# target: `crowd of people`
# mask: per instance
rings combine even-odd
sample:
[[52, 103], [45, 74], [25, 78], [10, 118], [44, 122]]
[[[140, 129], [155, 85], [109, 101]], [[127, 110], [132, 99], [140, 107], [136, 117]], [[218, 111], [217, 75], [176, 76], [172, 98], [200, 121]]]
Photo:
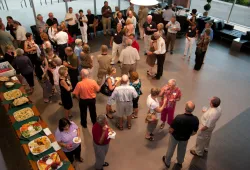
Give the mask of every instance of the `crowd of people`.
[[[101, 170], [110, 164], [104, 161], [108, 151], [110, 139], [108, 139], [108, 120], [117, 117], [116, 127], [123, 131], [124, 117], [127, 117], [127, 128], [132, 129], [132, 120], [139, 117], [138, 103], [141, 95], [143, 82], [136, 71], [140, 57], [139, 53], [140, 47], [136, 39], [137, 35], [136, 28], [138, 22], [139, 32], [138, 39], [144, 39], [144, 53], [147, 57], [146, 62], [148, 64], [147, 75], [152, 78], [158, 80], [162, 77], [166, 53], [173, 54], [177, 31], [181, 30], [180, 23], [176, 20], [175, 11], [170, 7], [166, 7], [162, 15], [164, 22], [156, 24], [148, 13], [148, 7], [141, 6], [137, 15], [132, 4], [128, 7], [126, 21], [117, 7], [114, 13], [106, 0], [101, 10], [102, 14], [101, 21], [88, 10], [86, 16], [82, 10], [75, 14], [70, 6], [64, 20], [60, 24], [51, 12], [45, 23], [42, 16], [38, 13], [36, 29], [40, 36], [35, 39], [41, 39], [41, 43], [36, 43], [31, 33], [27, 32], [24, 26], [10, 16], [7, 17], [7, 27], [1, 21], [0, 38], [1, 51], [4, 55], [3, 61], [7, 61], [16, 69], [19, 80], [23, 84], [23, 77], [30, 87], [27, 92], [32, 94], [34, 90], [34, 75], [43, 89], [43, 99], [44, 103], [50, 103], [53, 95], [61, 96], [59, 103], [64, 107], [65, 115], [59, 122], [58, 128], [55, 133], [56, 139], [72, 164], [75, 160], [82, 162], [81, 153], [81, 144], [74, 144], [70, 142], [75, 137], [80, 137], [80, 128], [70, 119], [74, 116], [71, 112], [73, 105], [72, 96], [79, 101], [81, 124], [82, 128], [87, 128], [87, 109], [89, 109], [91, 121], [93, 125], [92, 133], [96, 159], [96, 170]], [[201, 156], [207, 150], [212, 133], [217, 121], [221, 117], [220, 99], [214, 96], [210, 101], [210, 108], [201, 110], [205, 113], [201, 118], [199, 129], [199, 119], [192, 114], [196, 105], [191, 101], [186, 102], [185, 113], [174, 117], [175, 113], [176, 102], [181, 101], [182, 93], [175, 79], [170, 79], [166, 85], [160, 89], [153, 87], [147, 98], [148, 113], [144, 116], [147, 124], [145, 138], [150, 141], [154, 141], [154, 131], [160, 120], [160, 130], [165, 127], [166, 121], [169, 125], [169, 144], [167, 154], [162, 158], [166, 167], [170, 167], [171, 160], [176, 146], [178, 144], [177, 165], [181, 167], [184, 160], [187, 145], [189, 137], [197, 133], [196, 149], [191, 151], [192, 155]], [[195, 63], [194, 70], [200, 70], [210, 42], [213, 38], [212, 24], [207, 22], [205, 30], [199, 31], [196, 24], [196, 11], [194, 8], [188, 21], [190, 25], [186, 34], [185, 47], [183, 58], [191, 59], [193, 46], [197, 42]], [[96, 57], [99, 65], [96, 82], [93, 78], [94, 57], [91, 53], [88, 43], [88, 29], [92, 28], [95, 36], [97, 36], [97, 26], [103, 23], [103, 35], [111, 35], [110, 44], [101, 46], [100, 54]], [[96, 95], [100, 92], [107, 96], [106, 114], [96, 114]], [[118, 63], [121, 67], [121, 75], [115, 78], [117, 69], [113, 66]], [[116, 25], [116, 30], [111, 30], [111, 22], [112, 16]], [[113, 49], [110, 56], [107, 45]], [[156, 64], [157, 72], [152, 72]], [[79, 30], [82, 37], [77, 37]], [[112, 108], [116, 102], [116, 110]]]

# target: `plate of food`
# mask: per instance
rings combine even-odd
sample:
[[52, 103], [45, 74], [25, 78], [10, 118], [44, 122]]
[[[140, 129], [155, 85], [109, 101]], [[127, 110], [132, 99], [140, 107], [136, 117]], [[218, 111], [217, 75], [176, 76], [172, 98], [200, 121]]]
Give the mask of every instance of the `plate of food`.
[[0, 81], [3, 82], [9, 81], [9, 77], [4, 76], [0, 76]]
[[16, 98], [13, 102], [14, 107], [15, 106], [19, 106], [28, 102], [29, 102], [29, 99], [26, 97], [18, 97], [20, 98]]
[[39, 123], [36, 121], [31, 121], [31, 122], [24, 124], [21, 126], [20, 131], [23, 137], [28, 138], [35, 135], [40, 132], [42, 131], [42, 127], [41, 127], [40, 123]]
[[57, 152], [54, 152], [50, 154], [43, 157], [39, 160], [38, 159], [37, 163], [39, 170], [58, 170], [61, 166], [62, 168], [63, 163], [60, 159], [60, 158]]
[[41, 137], [40, 137], [28, 143], [29, 148], [31, 152], [33, 155], [37, 155], [44, 152], [49, 149], [51, 148], [51, 143], [48, 137], [47, 136], [43, 136]]
[[6, 100], [13, 100], [22, 96], [22, 92], [18, 89], [15, 89], [4, 93], [3, 95]]
[[17, 121], [19, 122], [27, 119], [33, 116], [34, 116], [34, 112], [33, 111], [30, 107], [26, 107], [26, 108], [21, 109], [13, 113], [13, 115], [16, 120]]
[[73, 142], [77, 144], [81, 143], [81, 138], [77, 137], [74, 137], [73, 140]]
[[14, 86], [15, 84], [15, 83], [8, 81], [6, 83], [5, 81], [5, 86], [8, 88], [10, 88]]
[[116, 133], [112, 128], [108, 128], [108, 140], [110, 138], [111, 139], [115, 139]]
[[121, 77], [116, 77], [115, 79], [116, 81], [120, 81], [121, 79]]

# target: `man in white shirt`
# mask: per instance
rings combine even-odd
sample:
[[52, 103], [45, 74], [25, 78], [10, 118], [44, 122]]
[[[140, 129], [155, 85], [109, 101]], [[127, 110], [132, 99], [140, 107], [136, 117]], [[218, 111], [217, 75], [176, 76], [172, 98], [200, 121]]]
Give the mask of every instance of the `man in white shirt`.
[[66, 32], [62, 31], [62, 28], [60, 27], [58, 27], [57, 31], [58, 31], [55, 36], [54, 39], [57, 43], [58, 47], [59, 56], [63, 62], [65, 59], [65, 48], [67, 47], [68, 39], [68, 34]]
[[197, 134], [196, 144], [196, 148], [194, 150], [190, 150], [190, 153], [196, 156], [203, 156], [204, 152], [204, 151], [208, 151], [208, 149], [212, 133], [216, 125], [216, 123], [219, 119], [222, 113], [222, 111], [220, 105], [221, 101], [220, 98], [216, 97], [213, 97], [210, 101], [210, 108], [207, 110], [201, 110], [205, 113], [202, 116], [200, 121], [201, 123], [199, 130]]
[[165, 29], [168, 29], [166, 40], [166, 49], [168, 53], [169, 43], [170, 45], [170, 54], [173, 54], [174, 44], [175, 44], [176, 36], [177, 32], [181, 30], [180, 24], [177, 20], [176, 22], [176, 18], [174, 15], [165, 27], [167, 28]]
[[155, 32], [153, 36], [154, 36], [154, 37], [157, 41], [157, 50], [156, 50], [153, 52], [147, 52], [147, 55], [152, 55], [152, 54], [156, 55], [157, 61], [157, 73], [154, 78], [155, 79], [159, 80], [163, 73], [163, 68], [165, 60], [165, 58], [166, 48], [164, 39], [162, 38], [159, 32]]
[[134, 28], [135, 30], [136, 28], [137, 21], [136, 18], [134, 16], [132, 11], [130, 11], [132, 10], [128, 11], [128, 18], [126, 19], [130, 18], [132, 21]]
[[69, 10], [65, 17], [65, 20], [68, 24], [68, 30], [72, 37], [73, 35], [74, 39], [78, 31], [78, 27], [76, 15], [73, 13], [73, 8], [71, 7], [69, 7]]
[[132, 45], [132, 41], [131, 39], [127, 39], [126, 42], [127, 47], [124, 49], [122, 51], [120, 55], [119, 60], [122, 64], [121, 72], [122, 76], [124, 74], [132, 73], [130, 72], [136, 71], [136, 63], [139, 59], [140, 61], [140, 57], [138, 52], [137, 49], [134, 48], [130, 45]]
[[19, 25], [19, 22], [15, 21], [14, 20], [13, 25], [16, 29], [16, 39], [18, 43], [18, 46], [23, 49], [24, 49], [24, 43], [27, 38], [26, 37], [26, 30], [23, 26]]

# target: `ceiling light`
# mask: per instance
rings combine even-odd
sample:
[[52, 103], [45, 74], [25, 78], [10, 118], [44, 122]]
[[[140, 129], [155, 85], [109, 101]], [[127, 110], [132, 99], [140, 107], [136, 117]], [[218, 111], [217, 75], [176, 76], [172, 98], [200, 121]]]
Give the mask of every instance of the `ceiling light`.
[[151, 6], [155, 5], [159, 3], [157, 0], [131, 0], [130, 2], [133, 4], [143, 6]]

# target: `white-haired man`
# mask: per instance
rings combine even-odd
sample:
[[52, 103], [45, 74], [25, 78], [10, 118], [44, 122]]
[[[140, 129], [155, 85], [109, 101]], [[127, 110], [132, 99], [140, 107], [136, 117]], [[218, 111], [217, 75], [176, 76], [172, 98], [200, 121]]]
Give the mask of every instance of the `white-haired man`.
[[163, 74], [163, 68], [165, 60], [165, 58], [166, 48], [164, 39], [161, 37], [159, 32], [155, 32], [154, 35], [155, 40], [156, 38], [157, 44], [157, 50], [153, 51], [155, 52], [148, 51], [147, 54], [148, 55], [152, 55], [153, 53], [156, 57], [157, 61], [157, 72], [154, 78], [155, 79], [159, 80]]
[[117, 87], [116, 87], [108, 101], [108, 105], [111, 105], [113, 101], [116, 101], [117, 115], [119, 118], [119, 122], [117, 123], [117, 127], [121, 130], [123, 130], [123, 117], [126, 116], [127, 116], [127, 125], [128, 129], [131, 129], [131, 117], [133, 110], [133, 99], [137, 98], [138, 96], [136, 89], [129, 85], [129, 80], [128, 76], [124, 74], [121, 79], [121, 86]]
[[57, 17], [56, 19], [51, 11], [48, 15], [49, 18], [47, 19], [46, 24], [50, 27], [55, 23], [57, 23], [58, 26], [58, 22]]
[[119, 60], [122, 64], [121, 72], [122, 76], [123, 74], [127, 74], [131, 72], [136, 71], [136, 64], [139, 59], [140, 61], [140, 57], [138, 52], [137, 49], [136, 49], [131, 46], [133, 42], [132, 41], [131, 39], [127, 39], [126, 42], [127, 47], [124, 49], [122, 51], [120, 55]]
[[130, 11], [132, 10], [128, 11], [128, 18], [126, 19], [130, 18], [133, 24], [135, 30], [136, 28], [137, 20], [134, 15], [132, 11]]
[[95, 124], [96, 122], [96, 93], [100, 91], [100, 88], [96, 81], [89, 78], [89, 71], [86, 69], [82, 69], [81, 72], [82, 81], [78, 82], [73, 92], [73, 93], [79, 101], [79, 106], [81, 115], [81, 126], [82, 124], [83, 128], [87, 128], [87, 108], [89, 108], [90, 115], [92, 123]]
[[148, 14], [146, 22], [143, 24], [144, 32], [145, 33], [144, 36], [144, 43], [145, 55], [147, 55], [147, 53], [150, 49], [151, 35], [152, 37], [153, 33], [157, 31], [157, 26], [155, 22], [153, 20], [152, 22], [152, 17], [153, 16], [149, 15]]

